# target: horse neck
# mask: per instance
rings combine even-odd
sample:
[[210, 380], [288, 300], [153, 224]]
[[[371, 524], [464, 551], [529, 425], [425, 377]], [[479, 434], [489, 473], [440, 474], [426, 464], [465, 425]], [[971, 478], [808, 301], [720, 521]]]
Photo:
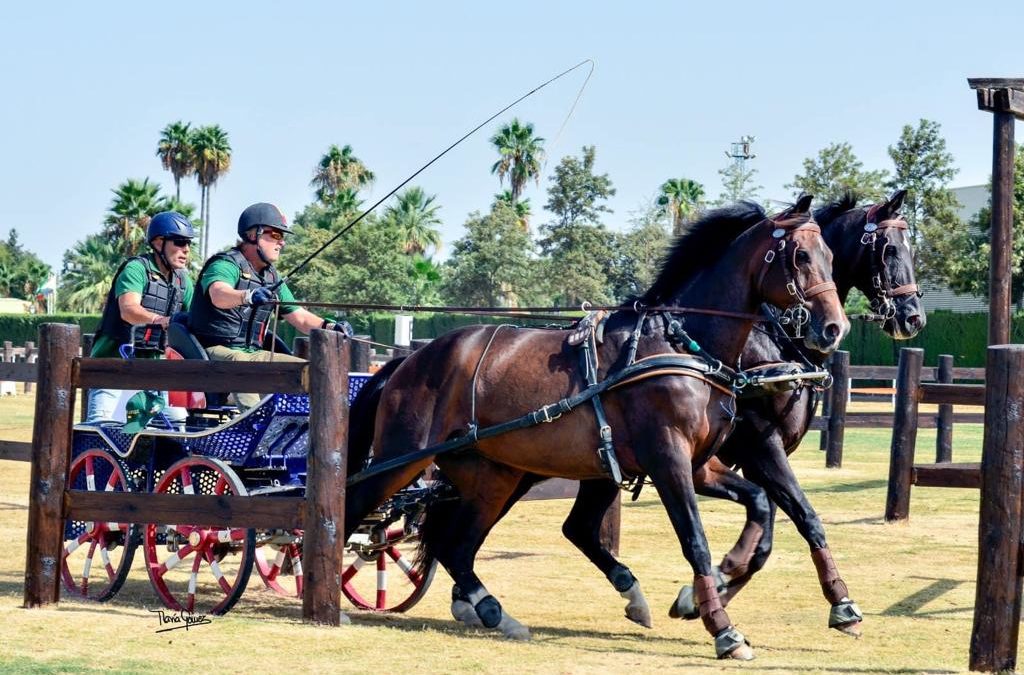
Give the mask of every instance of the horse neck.
[[822, 235], [826, 244], [833, 253], [832, 275], [841, 304], [845, 303], [850, 292], [855, 286], [855, 280], [859, 266], [868, 262], [864, 255], [864, 247], [861, 243], [862, 228], [861, 221], [863, 215], [862, 210], [857, 209], [840, 215], [822, 228]]

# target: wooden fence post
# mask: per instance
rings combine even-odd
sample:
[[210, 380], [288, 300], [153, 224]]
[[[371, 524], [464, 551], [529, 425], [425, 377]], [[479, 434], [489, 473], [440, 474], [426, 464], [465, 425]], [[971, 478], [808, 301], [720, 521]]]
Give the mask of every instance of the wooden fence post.
[[891, 454], [885, 513], [885, 520], [889, 522], [908, 519], [909, 515], [909, 506], [918, 423], [919, 393], [924, 352], [918, 348], [903, 348], [900, 352], [896, 400], [891, 447]]
[[[36, 346], [34, 341], [26, 341], [25, 346], [25, 361], [32, 364], [37, 363], [38, 356]], [[34, 389], [34, 383], [30, 382], [24, 382], [24, 394], [31, 394]]]
[[[953, 404], [939, 404], [936, 422], [936, 463], [952, 462]], [[950, 355], [940, 355], [937, 370], [937, 383], [949, 384], [953, 382], [954, 357]]]
[[[828, 425], [832, 414], [832, 403], [833, 387], [824, 390], [822, 394], [822, 403], [821, 416], [825, 422], [820, 432], [819, 441], [819, 450], [823, 452], [827, 450], [829, 435]], [[833, 366], [833, 358], [831, 354], [827, 360], [825, 365], [826, 369], [832, 372]]]
[[348, 390], [348, 366], [350, 362], [350, 343], [340, 332], [317, 329], [310, 334], [309, 389], [310, 397], [310, 423], [307, 483], [305, 497], [303, 564], [306, 584], [303, 595], [303, 619], [311, 622], [336, 626], [341, 624], [341, 575], [345, 543], [345, 503], [347, 472], [348, 402], [345, 394]]
[[63, 499], [68, 469], [75, 397], [73, 369], [79, 346], [79, 329], [77, 325], [45, 323], [39, 327], [40, 358], [38, 363], [37, 390], [32, 437], [30, 486], [24, 595], [24, 608], [42, 607], [58, 601], [61, 575], [61, 556], [63, 544]]
[[1021, 608], [1022, 580], [1021, 576], [1022, 500], [1024, 461], [1024, 381], [1020, 378], [1024, 370], [1024, 345], [989, 346], [987, 355], [985, 424], [981, 468], [981, 504], [980, 508], [976, 597], [970, 648], [970, 670], [1015, 671]]
[[845, 420], [849, 394], [850, 352], [840, 350], [833, 353], [831, 361], [831, 371], [833, 378], [831, 398], [832, 402], [831, 413], [828, 420], [828, 443], [826, 449], [826, 468], [840, 468], [842, 464]]
[[[81, 339], [81, 356], [86, 357], [90, 355], [94, 339], [94, 334], [84, 334]], [[81, 393], [82, 398], [81, 403], [80, 420], [84, 422], [87, 418], [89, 394], [89, 390], [82, 388]]]
[[369, 372], [371, 363], [372, 347], [368, 341], [372, 339], [370, 335], [356, 335], [356, 340], [352, 342], [352, 364], [351, 369], [355, 372]]
[[292, 350], [294, 356], [308, 360], [309, 360], [309, 338], [306, 336], [296, 336], [293, 341]]

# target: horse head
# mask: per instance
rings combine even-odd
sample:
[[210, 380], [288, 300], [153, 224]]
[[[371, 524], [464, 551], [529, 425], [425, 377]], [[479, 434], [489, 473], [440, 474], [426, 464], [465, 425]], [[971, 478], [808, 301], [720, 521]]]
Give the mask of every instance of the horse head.
[[802, 332], [805, 325], [804, 344], [810, 349], [828, 354], [837, 349], [850, 327], [832, 279], [832, 254], [822, 237], [821, 231], [810, 212], [812, 196], [804, 195], [790, 208], [761, 222], [755, 227], [763, 232], [768, 243], [763, 258], [751, 261], [757, 271], [759, 293], [764, 301], [784, 309], [783, 317]]

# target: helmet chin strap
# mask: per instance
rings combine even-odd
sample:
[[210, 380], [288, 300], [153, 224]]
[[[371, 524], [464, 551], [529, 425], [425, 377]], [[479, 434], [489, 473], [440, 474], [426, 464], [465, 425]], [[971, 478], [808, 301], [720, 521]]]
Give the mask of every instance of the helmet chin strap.
[[166, 237], [163, 237], [163, 240], [159, 249], [158, 249], [150, 242], [151, 249], [156, 253], [160, 261], [163, 263], [167, 270], [167, 274], [173, 277], [174, 269], [169, 260], [165, 254], [165, 249], [167, 242]]
[[259, 245], [259, 240], [264, 231], [264, 226], [258, 226], [256, 230], [256, 234], [254, 239], [249, 242], [255, 245], [257, 254], [260, 259], [265, 265], [269, 266], [272, 264], [265, 255]]

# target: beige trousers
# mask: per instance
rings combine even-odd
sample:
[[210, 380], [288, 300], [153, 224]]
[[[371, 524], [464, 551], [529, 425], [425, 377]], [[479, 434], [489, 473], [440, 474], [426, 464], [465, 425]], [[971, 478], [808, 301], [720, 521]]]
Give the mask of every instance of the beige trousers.
[[[211, 360], [220, 361], [271, 362], [304, 362], [305, 360], [294, 356], [280, 353], [274, 353], [264, 350], [249, 352], [232, 349], [224, 346], [213, 346], [205, 349]], [[261, 400], [261, 395], [254, 393], [247, 393], [235, 392], [228, 398], [242, 410], [256, 406]]]

